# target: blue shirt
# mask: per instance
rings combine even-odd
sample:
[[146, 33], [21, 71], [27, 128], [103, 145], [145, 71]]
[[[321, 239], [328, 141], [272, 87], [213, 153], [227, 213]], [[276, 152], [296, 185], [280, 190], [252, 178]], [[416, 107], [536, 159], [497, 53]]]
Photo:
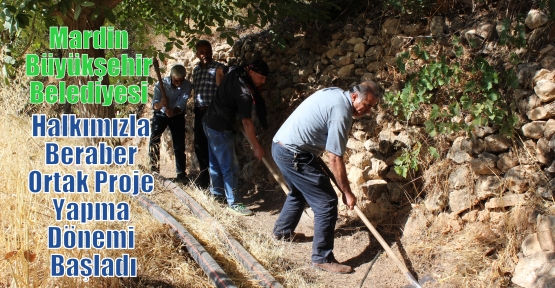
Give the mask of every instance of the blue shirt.
[[[169, 76], [162, 79], [164, 86], [166, 95], [168, 98], [168, 107], [166, 108], [172, 109], [176, 107], [180, 108], [182, 112], [185, 111], [186, 103], [189, 97], [192, 88], [192, 84], [187, 80], [185, 78], [179, 87], [174, 88], [171, 83], [171, 77]], [[154, 104], [161, 101], [162, 96], [161, 92], [159, 88], [159, 82], [157, 82], [155, 86], [153, 100], [153, 107], [154, 109]]]
[[346, 145], [353, 120], [352, 116], [354, 108], [350, 97], [350, 93], [339, 88], [333, 87], [317, 91], [302, 102], [283, 124], [274, 137], [272, 142], [281, 142], [288, 150], [299, 153], [310, 152], [319, 157], [326, 150], [338, 156], [342, 157], [346, 149]]
[[193, 70], [193, 87], [195, 95], [194, 99], [195, 107], [202, 107], [210, 105], [218, 88], [216, 84], [216, 73], [217, 69], [221, 67], [223, 68], [223, 64], [212, 60], [204, 70], [199, 63]]

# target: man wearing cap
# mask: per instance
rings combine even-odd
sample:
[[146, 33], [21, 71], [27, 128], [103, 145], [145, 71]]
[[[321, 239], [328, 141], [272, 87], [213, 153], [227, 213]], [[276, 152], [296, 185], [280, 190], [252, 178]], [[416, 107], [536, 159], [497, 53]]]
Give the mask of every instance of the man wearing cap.
[[149, 145], [149, 153], [151, 172], [155, 173], [159, 172], [160, 144], [160, 138], [164, 131], [169, 127], [171, 133], [176, 165], [177, 180], [183, 182], [187, 181], [185, 157], [185, 123], [184, 112], [192, 87], [191, 83], [185, 79], [186, 71], [183, 65], [174, 65], [171, 69], [170, 76], [163, 79], [163, 88], [168, 99], [166, 107], [162, 105], [161, 98], [162, 96], [159, 83], [155, 85], [153, 100], [153, 116], [151, 120], [151, 135]]
[[255, 60], [250, 64], [238, 67], [226, 74], [216, 93], [214, 98], [203, 119], [204, 129], [209, 145], [209, 167], [211, 182], [210, 192], [218, 200], [226, 199], [230, 210], [236, 214], [245, 216], [252, 215], [251, 211], [242, 204], [242, 196], [238, 192], [239, 165], [235, 151], [234, 142], [233, 124], [238, 113], [239, 115], [247, 138], [253, 144], [254, 154], [257, 159], [261, 160], [264, 155], [264, 151], [257, 139], [251, 113], [253, 104], [255, 105], [257, 116], [261, 125], [266, 129], [266, 111], [264, 99], [260, 95], [259, 89], [265, 82], [270, 69], [263, 60]]
[[283, 124], [274, 137], [272, 147], [272, 156], [284, 176], [286, 183], [291, 189], [273, 229], [273, 236], [277, 239], [292, 239], [306, 204], [310, 205], [314, 213], [314, 232], [311, 262], [314, 268], [336, 273], [351, 273], [353, 268], [338, 263], [333, 254], [334, 240], [334, 229], [338, 214], [338, 198], [331, 184], [329, 176], [323, 171], [320, 157], [324, 151], [328, 151], [328, 158], [333, 175], [344, 193], [342, 196], [343, 202], [352, 210], [357, 200], [350, 188], [343, 159], [353, 118], [368, 113], [372, 107], [376, 105], [380, 96], [378, 85], [373, 82], [364, 82], [347, 91], [337, 88], [328, 88], [319, 90], [302, 102]]
[[199, 165], [200, 173], [197, 178], [196, 183], [199, 187], [204, 189], [208, 188], [210, 180], [208, 168], [209, 166], [209, 150], [208, 141], [204, 132], [202, 124], [202, 120], [206, 111], [214, 98], [217, 88], [224, 76], [223, 69], [224, 65], [212, 59], [212, 47], [209, 41], [204, 40], [200, 40], [195, 45], [197, 58], [201, 61], [197, 65], [193, 70], [194, 110], [195, 115], [193, 128], [194, 134], [194, 149]]

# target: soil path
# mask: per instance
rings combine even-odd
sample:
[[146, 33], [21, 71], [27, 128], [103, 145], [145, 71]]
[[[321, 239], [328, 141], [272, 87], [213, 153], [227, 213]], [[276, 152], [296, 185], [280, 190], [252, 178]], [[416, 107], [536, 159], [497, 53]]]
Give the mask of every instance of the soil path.
[[[375, 262], [365, 279], [362, 287], [400, 287], [409, 283], [383, 251], [381, 247], [362, 222], [347, 223], [341, 216], [337, 221], [335, 237], [334, 255], [339, 262], [352, 266], [356, 272], [349, 274], [335, 274], [317, 270], [311, 267], [310, 260], [313, 233], [312, 224], [308, 222], [301, 222], [296, 231], [307, 235], [307, 240], [300, 242], [286, 242], [285, 256], [290, 264], [289, 269], [299, 270], [305, 279], [310, 279], [311, 287], [359, 287], [376, 255], [380, 253], [379, 257]], [[286, 198], [285, 193], [277, 187], [266, 184], [267, 188], [262, 190], [260, 185], [250, 189], [241, 189], [244, 196], [244, 202], [255, 214], [249, 217], [242, 217], [242, 222], [245, 226], [261, 232], [270, 236], [275, 222]], [[175, 177], [174, 164], [172, 159], [161, 159], [161, 175], [170, 178]], [[245, 183], [240, 180], [240, 187], [253, 186], [253, 183]], [[401, 260], [396, 244], [393, 249]], [[385, 239], [391, 244], [395, 243], [394, 239]], [[286, 283], [282, 283], [286, 286], [291, 287]], [[171, 197], [170, 192], [167, 197]]]

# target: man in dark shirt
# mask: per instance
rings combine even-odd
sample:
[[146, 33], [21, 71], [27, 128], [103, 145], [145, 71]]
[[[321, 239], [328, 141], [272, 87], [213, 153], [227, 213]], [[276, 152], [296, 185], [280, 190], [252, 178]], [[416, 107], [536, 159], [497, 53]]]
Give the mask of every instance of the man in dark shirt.
[[218, 88], [216, 95], [203, 119], [205, 132], [208, 139], [210, 149], [209, 154], [211, 185], [210, 192], [217, 198], [226, 197], [230, 210], [239, 215], [252, 215], [251, 211], [242, 204], [241, 197], [237, 192], [239, 173], [239, 166], [235, 152], [234, 141], [233, 124], [237, 113], [241, 117], [246, 136], [253, 145], [254, 154], [257, 159], [261, 160], [264, 155], [264, 151], [256, 138], [255, 128], [251, 118], [252, 104], [256, 105], [257, 115], [262, 125], [266, 126], [264, 101], [260, 95], [258, 88], [264, 84], [269, 71], [267, 64], [261, 60], [256, 60], [250, 64], [237, 67], [227, 74]]
[[194, 110], [195, 115], [193, 128], [194, 134], [194, 149], [199, 165], [200, 173], [197, 178], [196, 183], [200, 188], [204, 189], [208, 188], [210, 180], [208, 171], [209, 161], [209, 151], [208, 142], [202, 126], [202, 120], [206, 111], [211, 103], [216, 93], [218, 87], [224, 76], [223, 69], [224, 65], [212, 59], [212, 47], [209, 41], [204, 40], [200, 40], [195, 45], [197, 58], [201, 61], [197, 65], [193, 70]]

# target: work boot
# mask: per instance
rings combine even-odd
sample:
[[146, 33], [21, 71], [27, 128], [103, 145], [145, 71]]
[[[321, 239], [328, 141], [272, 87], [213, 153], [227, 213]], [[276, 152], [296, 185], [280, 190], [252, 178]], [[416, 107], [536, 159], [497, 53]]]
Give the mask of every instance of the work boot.
[[354, 271], [353, 270], [350, 266], [341, 264], [336, 261], [332, 262], [326, 263], [312, 263], [312, 266], [317, 269], [329, 272], [343, 274], [351, 273]]

